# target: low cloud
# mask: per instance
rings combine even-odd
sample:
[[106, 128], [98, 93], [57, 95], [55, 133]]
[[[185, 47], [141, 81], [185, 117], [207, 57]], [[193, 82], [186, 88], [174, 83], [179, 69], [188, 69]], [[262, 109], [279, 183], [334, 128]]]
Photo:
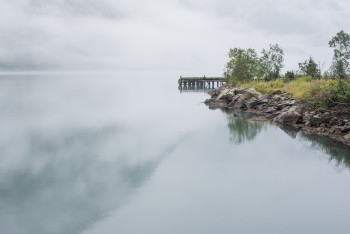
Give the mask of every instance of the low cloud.
[[268, 0], [264, 1], [222, 0], [217, 1], [201, 0], [147, 0], [143, 1], [133, 0], [125, 2], [105, 0], [13, 0], [3, 2], [0, 11], [0, 68], [15, 70], [21, 69], [32, 70], [40, 69], [77, 70], [190, 70], [199, 72], [208, 70], [221, 73], [227, 58], [227, 53], [230, 47], [251, 47], [260, 50], [274, 43], [280, 44], [285, 51], [286, 69], [296, 68], [297, 63], [311, 55], [322, 62], [330, 63], [332, 52], [327, 43], [339, 30], [350, 31], [350, 26], [343, 20], [349, 17], [350, 4], [344, 0], [333, 1], [325, 0], [317, 1], [286, 1]]

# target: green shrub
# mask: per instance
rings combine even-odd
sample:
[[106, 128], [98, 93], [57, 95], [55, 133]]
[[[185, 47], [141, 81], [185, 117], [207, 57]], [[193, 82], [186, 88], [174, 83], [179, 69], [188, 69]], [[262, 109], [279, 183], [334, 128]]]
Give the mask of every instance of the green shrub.
[[309, 103], [314, 107], [331, 107], [336, 106], [340, 104], [346, 105], [350, 105], [350, 80], [349, 78], [345, 79], [339, 79], [339, 78], [335, 80], [328, 80], [325, 84], [321, 86], [321, 90], [319, 93], [309, 100]]
[[285, 74], [285, 81], [287, 81], [287, 82], [295, 79], [295, 75], [293, 71], [287, 71]]

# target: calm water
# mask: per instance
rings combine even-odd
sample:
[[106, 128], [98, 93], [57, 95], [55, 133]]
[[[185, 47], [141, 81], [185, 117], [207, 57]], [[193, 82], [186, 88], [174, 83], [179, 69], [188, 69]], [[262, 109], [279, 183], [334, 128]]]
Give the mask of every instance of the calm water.
[[350, 233], [349, 219], [350, 215], [350, 151], [325, 138], [301, 135], [292, 129], [254, 121], [250, 115], [209, 109], [202, 103], [208, 96], [202, 92], [178, 92], [177, 87], [177, 73], [148, 73], [108, 73], [51, 75], [26, 74], [0, 75], [0, 233], [9, 234], [162, 234], [270, 234], [274, 233], [307, 234], [345, 234]]

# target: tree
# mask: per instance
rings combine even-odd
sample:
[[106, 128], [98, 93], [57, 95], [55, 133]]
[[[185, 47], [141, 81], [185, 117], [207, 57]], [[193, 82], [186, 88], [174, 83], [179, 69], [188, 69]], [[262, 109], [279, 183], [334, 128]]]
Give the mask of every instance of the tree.
[[345, 78], [349, 74], [350, 68], [349, 64], [350, 56], [350, 35], [349, 35], [342, 30], [335, 35], [329, 42], [329, 46], [334, 49], [333, 64], [332, 62], [331, 70], [334, 76], [338, 76], [341, 78]]
[[258, 75], [259, 63], [259, 59], [257, 54], [254, 49], [247, 49], [235, 48], [230, 50], [228, 55], [230, 60], [227, 64], [224, 74], [225, 78], [232, 84], [236, 84], [240, 82], [248, 81], [254, 79]]
[[298, 63], [300, 71], [305, 75], [310, 76], [312, 76], [312, 78], [319, 78], [320, 76], [320, 70], [318, 66], [315, 62], [313, 58], [310, 56], [309, 60], [305, 60], [304, 62]]
[[289, 81], [292, 80], [296, 79], [295, 78], [295, 73], [292, 71], [287, 71], [285, 74], [285, 79]]
[[261, 73], [264, 78], [264, 79], [269, 80], [275, 79], [279, 77], [281, 69], [282, 69], [284, 65], [283, 64], [284, 59], [283, 57], [284, 53], [282, 48], [280, 48], [278, 44], [272, 45], [270, 43], [270, 47], [269, 50], [262, 49], [261, 66]]

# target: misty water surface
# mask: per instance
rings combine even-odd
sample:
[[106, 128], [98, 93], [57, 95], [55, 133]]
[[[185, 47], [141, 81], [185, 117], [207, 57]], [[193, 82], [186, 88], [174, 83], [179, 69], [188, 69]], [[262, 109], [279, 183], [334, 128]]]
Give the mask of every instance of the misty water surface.
[[34, 74], [0, 75], [0, 233], [15, 234], [115, 234], [158, 234], [267, 233], [288, 233], [292, 234], [329, 233], [345, 234], [350, 232], [348, 221], [350, 217], [350, 173], [350, 150], [326, 138], [302, 135], [292, 128], [283, 128], [254, 120], [255, 116], [243, 113], [209, 109], [202, 103], [208, 96], [203, 92], [178, 91], [177, 86], [178, 73], [123, 73]]

